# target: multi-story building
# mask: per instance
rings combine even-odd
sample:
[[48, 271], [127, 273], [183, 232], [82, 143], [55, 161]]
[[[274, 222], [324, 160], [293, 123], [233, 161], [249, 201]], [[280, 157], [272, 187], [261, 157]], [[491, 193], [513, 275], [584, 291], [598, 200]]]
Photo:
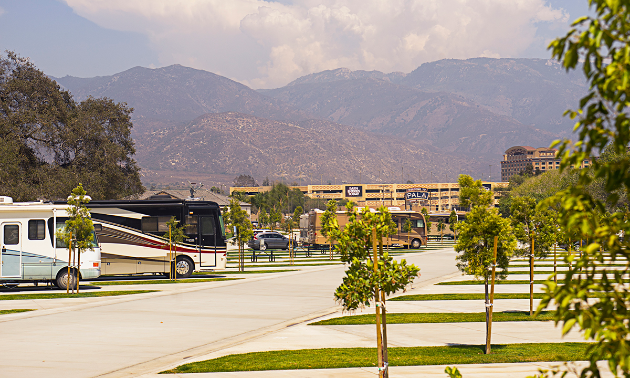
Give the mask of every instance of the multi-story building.
[[[532, 165], [533, 170], [543, 172], [551, 170], [559, 169], [561, 159], [556, 158], [559, 150], [540, 147], [541, 148], [535, 148], [528, 146], [515, 146], [508, 149], [503, 156], [503, 161], [501, 161], [501, 178], [503, 182], [508, 182], [511, 177], [520, 173], [526, 169], [530, 165]], [[580, 169], [590, 165], [590, 160], [585, 160], [580, 165]]]
[[[409, 190], [418, 189], [426, 189], [429, 198], [421, 204], [428, 206], [431, 212], [444, 212], [454, 209], [459, 210], [459, 183], [423, 183], [421, 184], [358, 184], [290, 186], [289, 188], [297, 188], [311, 198], [324, 200], [333, 199], [346, 199], [354, 201], [361, 207], [367, 206], [373, 208], [384, 206], [392, 207], [409, 208], [413, 200], [406, 200], [406, 194]], [[231, 187], [229, 192], [240, 191], [250, 195], [271, 190], [272, 186], [262, 186], [260, 187]], [[496, 189], [507, 187], [507, 183], [499, 182], [483, 182], [484, 187], [495, 191], [495, 206], [501, 195]]]

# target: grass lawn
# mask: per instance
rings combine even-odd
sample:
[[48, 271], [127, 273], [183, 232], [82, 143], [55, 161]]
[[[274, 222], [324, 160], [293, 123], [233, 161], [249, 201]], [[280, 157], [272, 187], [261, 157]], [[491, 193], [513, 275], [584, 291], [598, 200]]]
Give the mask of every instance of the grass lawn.
[[248, 270], [242, 272], [238, 271], [231, 271], [209, 272], [196, 272], [192, 274], [194, 275], [213, 275], [236, 274], [248, 274], [271, 273], [275, 273], [284, 272], [299, 271], [299, 269], [281, 269], [279, 270], [252, 270], [248, 271]]
[[12, 294], [0, 295], [0, 300], [15, 300], [38, 299], [74, 298], [99, 297], [116, 296], [154, 292], [158, 290], [133, 290], [131, 291], [106, 291], [86, 292], [82, 292], [78, 294], [66, 294], [66, 292], [47, 293], [27, 294]]
[[[485, 293], [456, 293], [454, 294], [429, 294], [407, 295], [392, 298], [387, 301], [422, 301], [445, 300], [485, 300]], [[529, 293], [494, 293], [494, 299], [529, 299]], [[534, 299], [542, 299], [544, 293], [534, 293]]]
[[[477, 280], [464, 280], [462, 281], [450, 281], [437, 283], [436, 285], [483, 285], [485, 281]], [[495, 284], [528, 284], [531, 282], [528, 280], [504, 280], [500, 281], [495, 281]], [[534, 280], [534, 284], [544, 284], [547, 280]], [[624, 279], [623, 282], [626, 283], [630, 282], [630, 279]], [[559, 277], [558, 282], [560, 283], [563, 279]], [[596, 278], [595, 282], [600, 282], [602, 281]]]
[[0, 315], [15, 313], [19, 313], [24, 312], [34, 311], [34, 309], [13, 309], [9, 310], [0, 310]]
[[[521, 344], [492, 345], [492, 354], [484, 355], [485, 345], [464, 345], [429, 347], [408, 347], [388, 348], [390, 366], [451, 365], [493, 363], [505, 363], [551, 361], [571, 361], [586, 360], [586, 350], [590, 343], [526, 343]], [[236, 354], [209, 360], [186, 364], [162, 373], [189, 373], [275, 370], [368, 367], [376, 366], [377, 353], [375, 348], [326, 348], [320, 349], [287, 350]]]
[[[485, 312], [481, 313], [387, 313], [387, 324], [429, 323], [449, 323], [472, 322], [485, 322]], [[546, 321], [553, 320], [553, 312], [549, 311], [541, 312], [538, 316], [530, 317], [529, 312], [521, 311], [516, 311], [512, 312], [493, 312], [493, 321], [501, 322], [514, 321]], [[358, 325], [375, 324], [375, 314], [362, 314], [364, 315], [345, 316], [309, 323], [309, 325]]]
[[143, 280], [121, 281], [102, 281], [92, 282], [91, 285], [96, 286], [119, 285], [129, 285], [152, 284], [163, 284], [186, 283], [211, 282], [216, 281], [222, 281], [237, 280], [241, 278], [219, 278], [197, 279], [183, 279], [171, 280], [164, 278], [166, 279], [154, 280]]

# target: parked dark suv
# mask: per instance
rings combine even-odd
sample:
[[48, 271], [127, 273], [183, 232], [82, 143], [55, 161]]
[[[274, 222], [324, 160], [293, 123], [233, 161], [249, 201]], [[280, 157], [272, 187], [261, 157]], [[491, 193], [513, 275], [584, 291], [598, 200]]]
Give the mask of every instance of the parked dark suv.
[[255, 250], [259, 250], [263, 251], [267, 249], [288, 249], [289, 245], [289, 239], [277, 232], [264, 232], [253, 236], [248, 242], [248, 246]]

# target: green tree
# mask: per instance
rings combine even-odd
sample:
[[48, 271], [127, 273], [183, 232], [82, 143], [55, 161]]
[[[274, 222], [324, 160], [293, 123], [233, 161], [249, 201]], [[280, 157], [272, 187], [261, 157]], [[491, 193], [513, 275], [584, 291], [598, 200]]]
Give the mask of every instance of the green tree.
[[[67, 201], [69, 207], [67, 208], [68, 218], [65, 222], [65, 227], [57, 232], [56, 236], [62, 243], [68, 247], [69, 251], [68, 269], [61, 281], [67, 290], [77, 288], [77, 293], [79, 293], [79, 283], [81, 260], [81, 254], [88, 250], [93, 250], [95, 243], [94, 228], [90, 213], [86, 205], [92, 199], [88, 196], [81, 183], [77, 187], [73, 189]], [[73, 257], [74, 256], [77, 269], [71, 268]]]
[[331, 261], [333, 257], [332, 250], [332, 246], [335, 240], [336, 235], [335, 231], [339, 229], [339, 226], [336, 213], [337, 209], [337, 203], [333, 198], [327, 202], [326, 210], [321, 217], [321, 231], [324, 236], [328, 239], [330, 255]]
[[442, 245], [443, 242], [443, 232], [446, 226], [441, 218], [440, 218], [437, 225], [437, 230], [440, 234], [440, 239]]
[[269, 223], [271, 230], [274, 230], [277, 224], [281, 222], [282, 218], [282, 215], [280, 211], [275, 208], [272, 208], [269, 214]]
[[[590, 160], [592, 164], [590, 168], [580, 170], [576, 184], [562, 191], [541, 206], [558, 204], [559, 222], [563, 228], [587, 238], [590, 243], [581, 257], [566, 257], [572, 264], [563, 281], [556, 284], [550, 281], [546, 284], [546, 297], [541, 301], [540, 310], [554, 302], [556, 323], [563, 323], [563, 335], [575, 328], [583, 331], [585, 338], [597, 342], [589, 351], [590, 365], [582, 371], [582, 376], [600, 377], [597, 360], [606, 360], [613, 374], [630, 378], [630, 329], [627, 322], [630, 317], [630, 290], [623, 280], [625, 271], [610, 270], [602, 265], [608, 257], [613, 261], [630, 259], [630, 239], [621, 239], [619, 235], [628, 235], [630, 224], [626, 221], [627, 209], [612, 210], [609, 206], [618, 203], [621, 195], [628, 196], [630, 185], [630, 158], [625, 153], [630, 141], [630, 120], [628, 113], [630, 82], [628, 78], [630, 71], [630, 3], [626, 0], [589, 0], [592, 15], [576, 20], [567, 35], [552, 42], [550, 46], [553, 57], [561, 61], [567, 70], [582, 68], [589, 85], [588, 93], [581, 99], [578, 110], [568, 112], [570, 117], [577, 120], [575, 128], [579, 139], [577, 143], [567, 140], [558, 143], [562, 171], [580, 166], [583, 161]], [[603, 180], [603, 188], [610, 194], [605, 200], [593, 196], [588, 189], [596, 178]], [[608, 148], [619, 156], [615, 162], [595, 159], [597, 151], [604, 151]], [[603, 295], [597, 302], [588, 301], [591, 294]]]
[[0, 57], [0, 191], [19, 200], [33, 200], [39, 198], [56, 199], [63, 198], [80, 181], [95, 199], [113, 199], [141, 193], [144, 189], [140, 181], [139, 169], [132, 156], [136, 153], [130, 131], [132, 127], [131, 116], [132, 109], [123, 104], [104, 98], [98, 99], [91, 97], [80, 103], [75, 102], [69, 92], [61, 90], [59, 86], [25, 58], [21, 58], [14, 53], [8, 51], [5, 57]]
[[162, 237], [168, 242], [169, 246], [169, 251], [170, 267], [168, 277], [171, 279], [177, 279], [177, 244], [182, 243], [185, 237], [185, 225], [179, 225], [179, 222], [173, 215], [168, 222], [166, 222], [169, 232], [165, 233]]
[[455, 227], [458, 222], [458, 218], [457, 214], [455, 210], [452, 210], [449, 216], [449, 223], [452, 230], [453, 230], [455, 239], [457, 235], [456, 234]]
[[492, 199], [492, 192], [482, 187], [481, 180], [474, 181], [470, 176], [460, 175], [459, 181], [460, 191], [460, 204], [472, 207], [465, 221], [459, 222], [456, 226], [459, 236], [454, 248], [459, 254], [456, 259], [458, 269], [464, 273], [484, 281], [486, 304], [486, 335], [488, 340], [490, 329], [490, 300], [488, 288], [489, 279], [491, 275], [491, 267], [493, 263], [494, 237], [498, 237], [496, 267], [500, 269], [498, 273], [498, 279], [505, 279], [510, 258], [516, 248], [516, 240], [509, 220], [501, 217], [496, 208], [490, 206]]
[[431, 233], [432, 224], [433, 223], [428, 220], [430, 219], [428, 211], [426, 207], [421, 208], [421, 212], [425, 218], [426, 234], [428, 238], [430, 231]]
[[259, 210], [258, 217], [259, 228], [265, 228], [269, 223], [269, 215], [264, 209], [260, 209], [262, 210]]
[[553, 245], [557, 242], [558, 226], [554, 212], [548, 208], [542, 207], [536, 208], [537, 203], [535, 199], [531, 197], [515, 197], [512, 202], [511, 209], [511, 219], [515, 234], [522, 247], [517, 250], [517, 255], [529, 257], [530, 271], [530, 315], [533, 315], [533, 291], [534, 259], [546, 257]]
[[294, 211], [293, 216], [294, 221], [299, 225], [299, 221], [301, 216], [303, 213], [303, 209], [301, 206], [297, 206]]
[[238, 200], [232, 198], [230, 201], [229, 210], [223, 214], [225, 219], [231, 226], [236, 228], [236, 232], [235, 236], [238, 247], [239, 261], [239, 271], [244, 271], [244, 243], [253, 236], [252, 225], [249, 219], [247, 212], [241, 208]]
[[407, 248], [410, 248], [410, 243], [409, 238], [410, 240], [410, 235], [409, 233], [411, 232], [413, 227], [411, 222], [410, 219], [411, 218], [406, 218], [404, 224], [403, 222], [402, 230], [403, 232], [408, 234], [408, 241]]
[[[377, 212], [372, 212], [366, 207], [359, 214], [353, 202], [349, 202], [346, 206], [349, 219], [343, 230], [337, 229], [330, 232], [337, 233], [335, 237], [338, 242], [335, 249], [341, 256], [341, 260], [348, 265], [342, 284], [335, 290], [335, 299], [340, 302], [345, 310], [350, 311], [372, 304], [376, 304], [377, 330], [377, 340], [381, 340], [381, 334], [384, 341], [382, 345], [377, 342], [380, 363], [387, 360], [386, 314], [385, 307], [386, 297], [398, 291], [403, 290], [417, 277], [419, 270], [415, 265], [408, 265], [404, 259], [398, 262], [382, 249], [382, 238], [395, 233], [396, 225], [392, 220], [391, 215], [385, 207], [381, 207]], [[375, 238], [381, 241], [377, 249]], [[383, 323], [379, 324], [382, 317]]]

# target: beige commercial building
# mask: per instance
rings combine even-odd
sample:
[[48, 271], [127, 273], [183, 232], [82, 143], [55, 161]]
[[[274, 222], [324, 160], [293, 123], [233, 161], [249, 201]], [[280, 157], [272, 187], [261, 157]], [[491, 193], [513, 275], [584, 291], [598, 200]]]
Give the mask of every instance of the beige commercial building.
[[[366, 206], [374, 208], [382, 206], [408, 208], [414, 203], [418, 203], [428, 206], [431, 212], [441, 212], [459, 209], [459, 183], [424, 183], [422, 184], [357, 184], [289, 186], [298, 189], [311, 198], [324, 200], [333, 199], [345, 199], [354, 201], [361, 207]], [[250, 195], [271, 190], [272, 186], [261, 186], [259, 187], [231, 187], [229, 192], [240, 191]], [[500, 197], [496, 189], [507, 187], [507, 183], [501, 182], [483, 182], [484, 187], [495, 191], [495, 205]], [[406, 197], [414, 197], [406, 194], [409, 192], [418, 193], [426, 190], [426, 199], [406, 199]]]
[[[559, 169], [561, 159], [557, 158], [558, 149], [541, 148], [535, 148], [528, 146], [515, 146], [508, 149], [503, 156], [503, 161], [501, 161], [501, 181], [508, 182], [511, 177], [520, 173], [526, 169], [531, 164], [534, 171], [538, 171], [545, 172], [550, 170]], [[590, 165], [590, 160], [585, 160], [580, 165], [580, 169]]]

